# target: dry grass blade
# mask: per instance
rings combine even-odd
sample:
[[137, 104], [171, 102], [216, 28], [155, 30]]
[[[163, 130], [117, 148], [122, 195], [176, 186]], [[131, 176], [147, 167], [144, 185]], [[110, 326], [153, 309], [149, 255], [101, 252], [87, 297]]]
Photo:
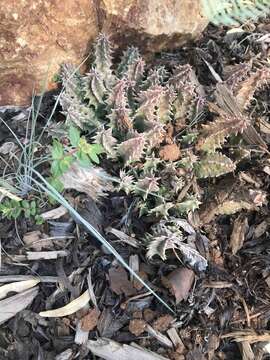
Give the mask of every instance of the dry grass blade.
[[20, 293], [37, 285], [40, 281], [39, 279], [32, 279], [30, 280], [21, 281], [17, 282], [12, 282], [14, 283], [4, 285], [0, 287], [0, 299], [1, 299], [5, 298], [8, 294], [9, 293], [13, 292]]
[[14, 316], [19, 312], [23, 310], [32, 303], [32, 302], [38, 293], [38, 287], [34, 287], [34, 288], [29, 289], [21, 293], [0, 301], [0, 325]]
[[265, 331], [260, 333], [261, 334], [256, 333], [255, 330], [251, 330], [247, 329], [248, 330], [241, 330], [228, 333], [222, 336], [223, 340], [225, 338], [231, 338], [236, 342], [242, 342], [246, 341], [251, 344], [258, 342], [269, 342], [270, 340], [270, 332]]
[[43, 317], [62, 317], [70, 315], [81, 309], [86, 305], [87, 305], [90, 299], [89, 291], [87, 289], [82, 295], [69, 303], [63, 307], [57, 309], [40, 312], [39, 315]]

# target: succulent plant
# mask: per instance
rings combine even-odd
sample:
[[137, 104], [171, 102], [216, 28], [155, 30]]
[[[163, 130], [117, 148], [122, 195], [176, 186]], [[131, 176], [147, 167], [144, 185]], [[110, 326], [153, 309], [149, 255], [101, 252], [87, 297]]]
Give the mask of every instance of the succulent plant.
[[[214, 102], [207, 104], [203, 86], [199, 83], [194, 70], [189, 64], [179, 65], [170, 72], [162, 66], [146, 70], [145, 63], [136, 48], [130, 47], [124, 53], [120, 62], [115, 70], [112, 60], [112, 45], [106, 35], [101, 34], [96, 42], [92, 67], [86, 75], [81, 75], [71, 66], [63, 67], [62, 80], [65, 88], [61, 102], [64, 112], [67, 116], [66, 121], [94, 134], [94, 141], [102, 145], [108, 159], [117, 164], [119, 171], [119, 180], [118, 189], [138, 198], [137, 207], [141, 214], [150, 214], [160, 218], [192, 212], [200, 206], [202, 196], [193, 182], [200, 179], [218, 177], [234, 171], [237, 165], [227, 154], [231, 139], [241, 135], [244, 139], [252, 136], [258, 144], [263, 141], [253, 126], [247, 110], [254, 93], [270, 80], [270, 70], [266, 66], [254, 71], [251, 64], [240, 64], [238, 70], [216, 87]], [[200, 115], [205, 124], [199, 126], [196, 120]], [[202, 116], [207, 110], [211, 117], [208, 121]]]

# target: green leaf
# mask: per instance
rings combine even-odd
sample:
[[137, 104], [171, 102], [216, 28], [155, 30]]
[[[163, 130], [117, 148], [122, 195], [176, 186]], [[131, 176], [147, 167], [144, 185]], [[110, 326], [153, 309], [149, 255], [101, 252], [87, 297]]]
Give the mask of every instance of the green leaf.
[[53, 177], [49, 179], [49, 181], [50, 185], [54, 187], [54, 189], [58, 191], [58, 192], [62, 192], [64, 190], [64, 186], [62, 182], [57, 178], [53, 178]]
[[89, 167], [91, 165], [91, 161], [88, 155], [80, 151], [78, 152], [77, 153], [77, 157], [79, 161], [81, 166], [85, 167]]
[[31, 213], [30, 209], [25, 209], [24, 212], [26, 218], [30, 218], [31, 214]]
[[61, 171], [62, 174], [68, 170], [71, 164], [74, 160], [74, 158], [72, 156], [68, 155], [69, 156], [65, 156], [60, 162], [59, 160], [59, 167]]
[[64, 148], [63, 146], [58, 140], [54, 139], [53, 142], [52, 150], [51, 152], [53, 160], [60, 160], [64, 155]]
[[39, 215], [36, 215], [35, 218], [35, 223], [38, 225], [42, 225], [44, 223], [44, 219]]
[[51, 164], [51, 173], [53, 177], [57, 177], [62, 175], [62, 172], [59, 165], [59, 160], [53, 160]]
[[80, 131], [74, 126], [70, 126], [69, 131], [69, 138], [70, 142], [73, 147], [77, 147], [79, 145], [80, 137]]
[[22, 207], [25, 209], [29, 209], [30, 207], [30, 205], [28, 201], [27, 200], [23, 200], [21, 203]]

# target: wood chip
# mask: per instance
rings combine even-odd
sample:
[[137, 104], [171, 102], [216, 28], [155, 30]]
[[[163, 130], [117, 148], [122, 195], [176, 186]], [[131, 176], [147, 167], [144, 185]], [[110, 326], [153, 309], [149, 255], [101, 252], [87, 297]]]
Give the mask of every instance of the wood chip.
[[8, 298], [0, 301], [0, 325], [14, 316], [19, 312], [23, 310], [32, 303], [32, 302], [38, 293], [38, 287], [35, 287]]
[[161, 345], [171, 348], [173, 348], [173, 345], [171, 341], [168, 337], [164, 335], [160, 332], [156, 330], [151, 326], [148, 324], [146, 327], [146, 329], [149, 335], [155, 338]]
[[90, 340], [87, 343], [87, 348], [95, 355], [105, 360], [129, 360], [133, 359], [146, 360], [169, 360], [169, 359], [154, 353], [150, 351], [134, 345], [121, 344], [112, 340], [104, 338], [100, 338], [96, 341]]
[[244, 341], [239, 344], [240, 350], [242, 354], [242, 360], [255, 360], [255, 356], [252, 349], [250, 343], [246, 341]]
[[242, 247], [244, 243], [245, 237], [248, 227], [248, 222], [247, 217], [242, 215], [238, 216], [234, 222], [233, 229], [230, 239], [230, 247], [232, 251], [232, 254], [235, 255]]
[[112, 228], [110, 228], [106, 230], [108, 231], [106, 232], [111, 233], [114, 235], [121, 241], [128, 244], [129, 245], [135, 248], [138, 248], [139, 246], [139, 241], [134, 238], [126, 234], [122, 231]]
[[40, 281], [39, 279], [32, 279], [30, 280], [21, 281], [17, 282], [12, 282], [14, 283], [4, 285], [0, 287], [0, 299], [1, 299], [5, 298], [8, 294], [12, 292], [21, 293], [21, 292], [26, 290], [32, 288], [37, 285]]
[[69, 252], [65, 250], [60, 250], [58, 251], [49, 251], [31, 252], [27, 252], [26, 255], [27, 260], [35, 261], [36, 260], [50, 260], [57, 259], [63, 257], [65, 257], [69, 255]]
[[178, 351], [179, 353], [183, 353], [185, 349], [185, 346], [176, 329], [175, 328], [172, 328], [168, 329], [167, 333], [173, 344], [175, 348], [179, 349], [178, 350], [182, 349], [182, 352]]
[[43, 213], [40, 215], [45, 221], [49, 220], [53, 220], [58, 219], [63, 216], [67, 214], [68, 213], [67, 209], [63, 206], [62, 205], [57, 208], [53, 209]]

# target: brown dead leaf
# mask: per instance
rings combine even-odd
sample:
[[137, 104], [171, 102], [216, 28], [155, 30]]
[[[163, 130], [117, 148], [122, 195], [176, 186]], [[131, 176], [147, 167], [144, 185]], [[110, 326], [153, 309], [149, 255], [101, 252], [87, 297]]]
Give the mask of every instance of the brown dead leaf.
[[158, 314], [154, 311], [148, 308], [146, 308], [145, 310], [144, 308], [143, 315], [143, 316], [146, 322], [152, 322], [157, 315]]
[[129, 331], [136, 336], [138, 336], [142, 334], [145, 331], [146, 323], [144, 320], [140, 319], [132, 319], [129, 324]]
[[248, 221], [246, 216], [241, 215], [236, 218], [234, 222], [233, 229], [230, 239], [230, 247], [232, 251], [232, 254], [235, 255], [242, 247], [244, 243], [245, 237], [248, 227]]
[[128, 279], [128, 277], [127, 273], [124, 268], [123, 268], [119, 266], [117, 267], [113, 267], [109, 269], [109, 275], [110, 287], [114, 293], [115, 292], [118, 295], [125, 294], [126, 296], [130, 296], [136, 294], [136, 290]]
[[157, 319], [154, 322], [152, 326], [153, 326], [154, 330], [162, 332], [168, 330], [168, 329], [174, 318], [170, 315], [166, 314], [168, 315], [161, 316]]
[[160, 149], [159, 154], [160, 158], [167, 161], [175, 161], [179, 159], [181, 154], [179, 147], [175, 144], [169, 144], [164, 146]]
[[105, 196], [107, 191], [112, 191], [113, 187], [110, 180], [108, 175], [102, 168], [94, 167], [82, 167], [78, 165], [75, 161], [60, 179], [63, 184], [65, 189], [75, 189], [80, 192], [85, 193], [94, 200], [97, 200], [101, 197]]
[[84, 331], [92, 331], [97, 325], [100, 313], [100, 311], [96, 308], [92, 308], [81, 320], [81, 329]]
[[178, 268], [172, 272], [166, 277], [167, 281], [167, 286], [174, 295], [176, 300], [176, 304], [177, 304], [183, 300], [186, 300], [187, 298], [195, 277], [195, 273], [191, 270], [187, 268]]
[[41, 251], [43, 249], [52, 249], [53, 247], [53, 243], [51, 239], [50, 238], [46, 238], [46, 234], [45, 237], [41, 232], [37, 230], [38, 231], [34, 231], [26, 233], [23, 237], [23, 241], [27, 246], [29, 248], [33, 249], [37, 251]]

